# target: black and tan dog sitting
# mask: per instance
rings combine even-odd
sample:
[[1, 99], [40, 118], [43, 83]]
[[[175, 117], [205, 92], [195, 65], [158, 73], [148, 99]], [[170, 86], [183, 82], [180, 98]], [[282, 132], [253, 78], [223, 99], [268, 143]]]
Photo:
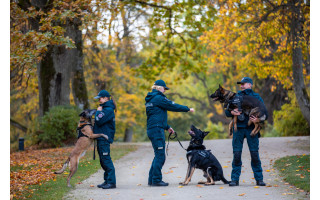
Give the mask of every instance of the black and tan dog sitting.
[[77, 131], [78, 135], [78, 139], [73, 150], [61, 169], [59, 171], [53, 172], [56, 174], [60, 174], [64, 172], [69, 164], [70, 171], [69, 175], [67, 179], [67, 183], [68, 187], [71, 187], [70, 180], [77, 170], [80, 158], [85, 155], [86, 150], [88, 149], [93, 142], [95, 138], [102, 137], [108, 139], [108, 136], [103, 134], [93, 134], [93, 124], [92, 115], [94, 115], [96, 111], [96, 110], [85, 109], [82, 113], [79, 114], [80, 118], [80, 121], [78, 125]]
[[[259, 118], [260, 122], [256, 123], [254, 123], [255, 127], [252, 131], [250, 135], [254, 136], [261, 130], [263, 121], [265, 121], [267, 117], [267, 110], [264, 104], [256, 98], [252, 96], [240, 96], [233, 92], [222, 88], [219, 84], [219, 88], [210, 96], [213, 100], [214, 101], [219, 101], [224, 104], [224, 108], [229, 110], [230, 111], [234, 110], [234, 109], [238, 108], [239, 112], [243, 112], [245, 114], [249, 116], [253, 116], [257, 118]], [[238, 116], [234, 116], [232, 121], [230, 122], [229, 127], [229, 132], [231, 136], [232, 134], [232, 128], [234, 125], [234, 130], [237, 131], [237, 125]], [[248, 125], [249, 126], [253, 123], [249, 118]]]
[[211, 150], [206, 150], [206, 148], [203, 144], [203, 139], [210, 132], [204, 132], [197, 128], [193, 125], [191, 125], [191, 130], [188, 132], [191, 137], [190, 143], [187, 149], [187, 155], [186, 155], [188, 163], [188, 168], [186, 176], [185, 181], [180, 183], [182, 185], [186, 185], [190, 182], [194, 172], [196, 168], [204, 171], [204, 177], [208, 178], [206, 182], [198, 182], [198, 184], [215, 185], [215, 181], [223, 181], [224, 185], [230, 183], [224, 178], [223, 171], [221, 165], [214, 155], [211, 152]]

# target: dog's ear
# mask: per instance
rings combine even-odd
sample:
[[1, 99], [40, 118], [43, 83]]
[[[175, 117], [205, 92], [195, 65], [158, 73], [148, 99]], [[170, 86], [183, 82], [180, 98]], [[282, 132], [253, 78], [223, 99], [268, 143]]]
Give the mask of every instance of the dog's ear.
[[219, 83], [219, 88], [222, 93], [224, 93], [224, 89]]
[[204, 136], [206, 136], [211, 132], [206, 131], [202, 132], [204, 133]]
[[79, 117], [84, 117], [85, 113], [85, 111], [82, 111], [79, 115]]

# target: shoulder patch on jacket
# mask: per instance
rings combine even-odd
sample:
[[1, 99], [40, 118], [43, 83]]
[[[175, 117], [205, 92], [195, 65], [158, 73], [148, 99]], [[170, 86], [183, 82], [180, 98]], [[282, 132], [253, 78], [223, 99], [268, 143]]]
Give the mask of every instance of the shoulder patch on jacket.
[[99, 121], [105, 114], [102, 112], [100, 113], [96, 116], [96, 120]]

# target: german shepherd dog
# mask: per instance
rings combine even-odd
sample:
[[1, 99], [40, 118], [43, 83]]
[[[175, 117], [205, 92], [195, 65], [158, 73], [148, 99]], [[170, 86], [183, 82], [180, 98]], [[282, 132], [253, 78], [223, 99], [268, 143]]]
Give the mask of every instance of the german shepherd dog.
[[224, 184], [229, 184], [229, 181], [226, 180], [223, 175], [223, 171], [221, 165], [214, 155], [210, 151], [212, 150], [206, 150], [206, 148], [203, 144], [203, 138], [210, 132], [204, 132], [197, 128], [193, 125], [191, 125], [191, 130], [187, 131], [191, 137], [190, 143], [187, 149], [187, 153], [186, 155], [188, 163], [188, 168], [185, 181], [178, 184], [183, 185], [188, 185], [196, 168], [203, 170], [204, 174], [208, 181], [204, 182], [198, 182], [198, 184], [215, 185], [215, 181], [223, 181]]
[[77, 130], [78, 134], [78, 139], [73, 150], [61, 169], [59, 171], [53, 172], [56, 174], [60, 174], [64, 172], [69, 164], [70, 172], [70, 173], [67, 179], [67, 183], [68, 187], [71, 187], [70, 180], [77, 170], [80, 158], [85, 155], [86, 151], [90, 146], [93, 142], [95, 138], [102, 137], [108, 139], [108, 136], [103, 134], [93, 134], [93, 124], [92, 115], [94, 115], [96, 111], [97, 110], [93, 110], [87, 109], [85, 110], [79, 114], [80, 118], [80, 119]]
[[[230, 111], [240, 107], [245, 114], [249, 116], [255, 116], [255, 117], [260, 119], [260, 122], [254, 124], [255, 127], [250, 134], [252, 137], [254, 136], [261, 130], [262, 126], [262, 122], [266, 120], [267, 111], [265, 105], [260, 101], [256, 98], [252, 96], [244, 96], [240, 97], [235, 93], [231, 91], [229, 91], [225, 89], [219, 85], [219, 88], [210, 96], [213, 100], [214, 101], [219, 101], [224, 104], [224, 108], [226, 108]], [[232, 121], [230, 122], [229, 127], [229, 132], [231, 136], [232, 134], [232, 128], [234, 125], [234, 130], [237, 131], [237, 116], [234, 116]], [[249, 126], [253, 123], [249, 118], [248, 125]], [[241, 100], [239, 99], [242, 98]]]

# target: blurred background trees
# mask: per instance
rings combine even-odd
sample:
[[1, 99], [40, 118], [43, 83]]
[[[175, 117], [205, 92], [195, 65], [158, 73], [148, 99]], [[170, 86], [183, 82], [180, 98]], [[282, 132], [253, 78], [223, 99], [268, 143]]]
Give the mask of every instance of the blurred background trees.
[[[180, 139], [188, 139], [186, 132], [192, 124], [210, 132], [208, 137], [212, 139], [228, 137], [226, 126], [229, 121], [224, 115], [222, 105], [212, 102], [209, 96], [220, 84], [233, 91], [238, 91], [236, 82], [246, 75], [254, 79], [254, 91], [260, 93], [268, 109], [270, 117], [262, 136], [309, 135], [310, 109], [309, 91], [310, 83], [310, 2], [295, 0], [230, 1], [210, 0], [174, 0], [170, 1], [154, 0], [68, 0], [64, 1], [54, 0], [31, 1], [27, 0], [11, 1], [10, 13], [10, 53], [11, 147], [16, 150], [18, 137], [26, 137], [26, 145], [59, 146], [68, 144], [75, 139], [75, 130], [69, 129], [77, 120], [65, 113], [74, 113], [85, 108], [96, 108], [99, 103], [92, 98], [102, 89], [106, 89], [113, 95], [118, 104], [116, 141], [147, 141], [144, 98], [156, 79], [163, 79], [171, 89], [165, 94], [171, 99], [180, 104], [195, 108], [196, 113], [169, 113], [169, 123], [178, 133]], [[49, 128], [52, 116], [57, 120], [58, 129]], [[54, 135], [53, 130], [62, 130], [56, 136], [60, 139], [47, 139]]]

